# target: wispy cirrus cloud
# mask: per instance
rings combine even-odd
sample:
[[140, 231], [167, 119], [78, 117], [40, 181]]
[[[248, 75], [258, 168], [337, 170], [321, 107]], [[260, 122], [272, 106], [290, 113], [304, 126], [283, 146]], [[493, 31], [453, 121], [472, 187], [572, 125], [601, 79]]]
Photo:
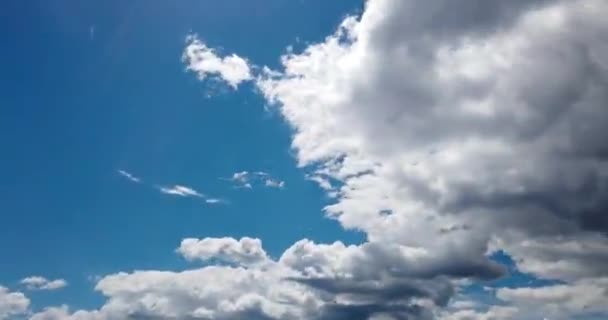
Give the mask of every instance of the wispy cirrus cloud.
[[181, 185], [175, 185], [171, 186], [160, 186], [159, 189], [160, 192], [169, 195], [171, 195], [183, 197], [190, 197], [205, 198], [204, 194], [203, 194], [196, 190], [190, 187]]
[[227, 201], [222, 199], [216, 198], [208, 198], [204, 200], [206, 201], [205, 202], [209, 204], [223, 204], [227, 203]]
[[209, 196], [191, 187], [182, 185], [175, 185], [171, 186], [159, 186], [157, 187], [160, 192], [167, 195], [180, 197], [187, 198], [196, 198], [200, 199], [206, 203], [206, 204], [213, 205], [228, 204], [228, 201], [223, 199]]
[[121, 170], [117, 170], [117, 171], [119, 174], [132, 182], [139, 183], [143, 182], [142, 181], [140, 178], [125, 170], [119, 169]]
[[32, 276], [24, 278], [20, 282], [21, 284], [26, 286], [27, 289], [32, 290], [57, 290], [66, 287], [68, 284], [66, 280], [60, 279], [50, 280], [44, 277], [40, 276]]
[[[175, 184], [173, 185], [153, 185], [152, 187], [160, 192], [160, 193], [172, 196], [176, 196], [186, 198], [196, 198], [203, 199], [205, 203], [210, 204], [224, 204], [229, 202], [220, 198], [208, 197], [203, 193], [197, 190], [192, 187], [181, 184]], [[124, 177], [128, 180], [134, 183], [142, 184], [143, 183], [142, 179], [127, 171], [120, 169], [122, 170], [117, 170], [118, 174]]]

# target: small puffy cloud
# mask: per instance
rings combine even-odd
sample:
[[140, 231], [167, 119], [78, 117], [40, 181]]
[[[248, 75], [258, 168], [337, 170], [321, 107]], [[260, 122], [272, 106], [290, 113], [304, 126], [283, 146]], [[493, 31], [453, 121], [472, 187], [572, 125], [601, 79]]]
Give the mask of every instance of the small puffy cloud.
[[269, 173], [261, 171], [250, 172], [246, 171], [241, 171], [233, 174], [231, 178], [225, 179], [233, 182], [237, 188], [241, 188], [252, 189], [256, 185], [261, 185], [266, 187], [273, 188], [281, 189], [285, 187], [285, 182], [276, 178], [272, 177]]
[[5, 320], [12, 319], [12, 317], [25, 314], [28, 310], [30, 304], [30, 300], [21, 292], [11, 292], [7, 287], [0, 286], [0, 320]]
[[284, 188], [285, 183], [284, 181], [274, 180], [269, 178], [264, 181], [265, 186], [273, 188]]
[[24, 285], [25, 285], [27, 289], [34, 290], [55, 290], [63, 288], [67, 286], [68, 284], [66, 280], [62, 279], [49, 280], [44, 277], [38, 276], [32, 276], [23, 279], [19, 282]]
[[130, 173], [124, 170], [118, 170], [117, 172], [122, 176], [131, 181], [136, 183], [140, 183], [141, 181], [141, 179]]
[[183, 56], [183, 61], [187, 64], [187, 69], [196, 73], [201, 80], [211, 76], [221, 79], [229, 84], [232, 88], [236, 88], [241, 82], [252, 79], [249, 65], [246, 60], [234, 54], [229, 56], [219, 56], [214, 49], [208, 47], [194, 35], [187, 37], [187, 46], [184, 51]]
[[202, 198], [205, 196], [194, 189], [190, 187], [179, 185], [175, 185], [170, 187], [166, 186], [163, 186], [159, 187], [160, 192], [165, 194], [183, 197], [193, 197]]
[[177, 251], [188, 260], [200, 260], [205, 261], [213, 258], [232, 263], [236, 263], [242, 265], [249, 265], [262, 263], [268, 260], [267, 254], [262, 247], [262, 242], [258, 239], [245, 237], [238, 240], [231, 238], [206, 238], [201, 240], [192, 238], [184, 239]]
[[236, 184], [241, 187], [250, 189], [252, 186], [249, 181], [250, 179], [250, 173], [247, 171], [243, 171], [239, 172], [235, 172], [229, 180], [233, 181]]

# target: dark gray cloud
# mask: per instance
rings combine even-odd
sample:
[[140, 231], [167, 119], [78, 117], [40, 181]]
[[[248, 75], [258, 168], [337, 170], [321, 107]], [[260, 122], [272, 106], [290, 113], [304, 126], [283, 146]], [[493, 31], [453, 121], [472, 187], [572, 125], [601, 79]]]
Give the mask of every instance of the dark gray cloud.
[[360, 305], [326, 304], [320, 312], [320, 316], [315, 319], [322, 320], [367, 320], [376, 315], [381, 315], [388, 316], [392, 319], [397, 320], [408, 320], [412, 319], [421, 320], [432, 319], [432, 315], [425, 308], [414, 305], [410, 306], [406, 305], [366, 304]]
[[293, 280], [319, 290], [329, 293], [331, 297], [338, 295], [346, 295], [356, 301], [364, 301], [368, 303], [372, 302], [376, 304], [389, 304], [397, 302], [409, 301], [415, 298], [429, 298], [439, 305], [445, 305], [454, 292], [454, 290], [450, 282], [443, 279], [426, 280], [389, 278], [382, 281], [368, 281], [359, 279], [337, 278], [294, 278]]

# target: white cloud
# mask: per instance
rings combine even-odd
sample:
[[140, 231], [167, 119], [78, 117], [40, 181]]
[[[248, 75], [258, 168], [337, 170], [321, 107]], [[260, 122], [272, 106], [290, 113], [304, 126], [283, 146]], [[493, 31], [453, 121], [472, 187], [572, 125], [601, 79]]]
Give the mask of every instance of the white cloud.
[[243, 265], [247, 265], [263, 263], [267, 262], [268, 258], [266, 252], [264, 251], [260, 240], [245, 237], [237, 241], [232, 238], [206, 238], [201, 240], [190, 238], [183, 240], [177, 251], [189, 260], [208, 260], [212, 258], [217, 258], [228, 262], [237, 263]]
[[202, 198], [205, 196], [202, 194], [190, 187], [179, 185], [175, 185], [170, 187], [166, 186], [163, 186], [159, 187], [160, 192], [164, 193], [165, 194], [178, 196], [183, 197], [195, 197]]
[[[206, 198], [206, 196], [198, 191], [190, 187], [182, 185], [175, 185], [171, 186], [155, 186], [159, 191], [164, 194], [182, 197], [187, 197], [204, 198], [206, 203], [210, 204], [214, 204], [227, 203], [226, 201], [218, 198]], [[118, 170], [117, 172], [129, 180], [136, 183], [142, 183], [141, 179], [126, 171], [122, 170]]]
[[325, 210], [345, 227], [365, 231], [371, 244], [397, 243], [426, 251], [431, 255], [444, 256], [453, 248], [470, 257], [481, 259], [491, 250], [504, 249], [515, 255], [519, 267], [535, 274], [574, 282], [579, 277], [606, 277], [605, 264], [607, 221], [603, 216], [608, 206], [608, 165], [605, 146], [596, 137], [606, 135], [608, 91], [604, 90], [608, 72], [608, 22], [601, 17], [608, 12], [606, 1], [493, 1], [477, 2], [369, 0], [361, 18], [346, 18], [337, 32], [319, 44], [309, 46], [301, 53], [290, 53], [282, 57], [284, 70], [260, 75], [256, 82], [269, 101], [273, 102], [294, 129], [293, 145], [300, 165], [309, 169], [323, 187], [332, 192], [330, 181], [338, 183], [337, 201]]
[[[327, 207], [327, 212], [345, 227], [365, 231], [372, 242], [394, 242], [438, 252], [444, 246], [457, 246], [473, 255], [484, 256], [493, 237], [508, 244], [538, 238], [549, 239], [596, 239], [593, 247], [601, 247], [603, 236], [591, 237], [585, 235], [608, 229], [602, 214], [607, 206], [608, 190], [608, 164], [605, 160], [605, 147], [595, 137], [604, 135], [608, 119], [605, 109], [608, 93], [604, 88], [608, 71], [606, 39], [608, 24], [602, 17], [608, 10], [605, 1], [513, 1], [506, 5], [497, 1], [455, 3], [448, 1], [435, 1], [371, 0], [361, 18], [347, 18], [337, 32], [321, 43], [309, 46], [301, 53], [288, 54], [283, 57], [284, 75], [260, 75], [256, 81], [267, 98], [274, 102], [295, 131], [293, 143], [300, 165], [310, 167], [314, 175], [333, 179], [341, 184], [336, 203]], [[587, 256], [586, 264], [593, 265], [595, 256]]]
[[236, 88], [242, 82], [252, 78], [249, 66], [246, 60], [234, 54], [229, 56], [222, 57], [217, 55], [216, 51], [208, 47], [195, 36], [191, 35], [187, 39], [188, 44], [183, 55], [183, 60], [187, 65], [187, 69], [196, 73], [201, 81], [209, 76], [215, 76], [227, 82], [232, 88]]
[[237, 188], [241, 188], [252, 189], [254, 185], [260, 185], [271, 188], [283, 189], [285, 186], [285, 182], [276, 178], [272, 177], [269, 173], [261, 171], [250, 172], [246, 171], [241, 171], [233, 174], [232, 177], [227, 179], [228, 180], [233, 182]]
[[142, 182], [141, 181], [141, 179], [128, 172], [124, 170], [118, 170], [117, 172], [122, 176], [133, 182], [138, 183]]
[[265, 186], [273, 188], [280, 188], [278, 189], [284, 188], [285, 184], [284, 181], [274, 180], [269, 178], [265, 180]]
[[26, 277], [19, 282], [24, 285], [31, 290], [55, 290], [63, 288], [68, 285], [67, 281], [63, 279], [50, 280], [40, 276], [33, 276], [29, 277]]
[[438, 320], [506, 320], [519, 319], [523, 320], [523, 318], [513, 318], [518, 314], [519, 310], [517, 308], [504, 306], [493, 306], [484, 311], [480, 311], [473, 309], [469, 309], [456, 311], [452, 313], [445, 313], [440, 316]]
[[[46, 308], [40, 312], [33, 315], [29, 320], [59, 320], [66, 319], [64, 320], [70, 319], [69, 309], [66, 305], [59, 307], [52, 307]], [[76, 319], [73, 316], [72, 319]]]
[[25, 314], [28, 310], [30, 304], [30, 300], [22, 293], [18, 292], [11, 292], [6, 288], [0, 285], [0, 320], [6, 320], [10, 319], [15, 316]]
[[71, 313], [68, 306], [64, 305], [59, 307], [48, 307], [41, 311], [34, 314], [30, 317], [30, 320], [117, 320], [122, 318], [112, 318], [102, 312], [98, 311], [91, 311], [79, 310], [73, 313]]
[[582, 279], [570, 284], [561, 284], [541, 287], [529, 288], [502, 288], [497, 290], [496, 296], [500, 299], [518, 306], [519, 309], [528, 311], [526, 313], [542, 314], [552, 319], [570, 319], [575, 316], [601, 313], [606, 311], [608, 300], [608, 278], [595, 278], [591, 279]]
[[[361, 312], [370, 315], [380, 312], [391, 311], [400, 313], [423, 314], [415, 307], [413, 297], [420, 302], [427, 300], [426, 304], [443, 303], [450, 293], [450, 282], [445, 279], [432, 279], [436, 270], [427, 270], [428, 263], [423, 252], [411, 252], [406, 248], [396, 246], [385, 250], [372, 245], [348, 246], [338, 242], [331, 245], [320, 245], [308, 240], [303, 240], [293, 245], [277, 260], [270, 259], [262, 247], [260, 239], [204, 238], [206, 239], [184, 239], [177, 251], [189, 260], [200, 260], [210, 263], [218, 260], [230, 263], [230, 266], [208, 265], [202, 268], [178, 272], [162, 271], [137, 271], [130, 273], [123, 272], [103, 277], [96, 285], [96, 289], [109, 299], [99, 310], [69, 312], [66, 307], [46, 309], [33, 316], [35, 320], [89, 320], [114, 320], [135, 317], [178, 319], [200, 318], [225, 320], [234, 319], [341, 319], [345, 315], [357, 316]], [[363, 310], [352, 313], [350, 306], [365, 305], [366, 300], [372, 303], [382, 301], [380, 305], [367, 307]], [[393, 261], [403, 261], [405, 268], [397, 270], [392, 267]], [[426, 280], [408, 278], [416, 274], [428, 276]], [[386, 288], [394, 293], [389, 297], [382, 292]], [[422, 261], [417, 263], [417, 257], [422, 257]], [[398, 272], [407, 272], [399, 277]]]
[[185, 197], [200, 198], [206, 203], [211, 205], [224, 204], [228, 204], [228, 201], [223, 199], [217, 198], [208, 197], [208, 196], [190, 187], [181, 185], [176, 185], [172, 186], [157, 186], [158, 190], [162, 193], [174, 196]]
[[249, 177], [250, 175], [248, 171], [240, 171], [242, 172], [237, 172], [233, 174], [231, 178], [228, 180], [231, 180], [236, 183], [242, 186], [247, 186], [247, 188], [251, 188], [252, 187], [249, 183]]
[[507, 320], [516, 319], [527, 320], [548, 319], [561, 320], [593, 318], [593, 315], [604, 314], [608, 300], [608, 278], [594, 278], [592, 279], [582, 279], [570, 284], [558, 284], [539, 287], [498, 288], [495, 292], [495, 297], [501, 301], [502, 306], [485, 306], [481, 304], [477, 304], [470, 306], [463, 304], [463, 308], [456, 308], [454, 304], [450, 307], [455, 310], [442, 312], [439, 318], [443, 320]]
[[334, 191], [334, 188], [328, 178], [320, 175], [308, 175], [307, 178], [309, 180], [317, 183], [323, 190], [330, 191]]

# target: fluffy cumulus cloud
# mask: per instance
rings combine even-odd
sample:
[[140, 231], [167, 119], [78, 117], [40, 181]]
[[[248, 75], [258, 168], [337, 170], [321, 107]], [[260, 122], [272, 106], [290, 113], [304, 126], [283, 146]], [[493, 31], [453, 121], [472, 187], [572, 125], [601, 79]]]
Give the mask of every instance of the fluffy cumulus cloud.
[[[345, 18], [338, 30], [323, 41], [282, 57], [282, 70], [263, 69], [254, 79], [245, 60], [236, 56], [222, 58], [195, 38], [191, 38], [183, 56], [188, 66], [202, 78], [212, 73], [233, 85], [251, 79], [294, 129], [293, 144], [298, 163], [336, 200], [325, 211], [345, 228], [366, 232], [367, 242], [358, 245], [322, 244], [307, 240], [298, 241], [275, 260], [267, 256], [258, 239], [185, 239], [177, 250], [187, 259], [204, 261], [204, 267], [180, 272], [140, 271], [105, 276], [95, 286], [108, 300], [99, 310], [71, 312], [65, 308], [47, 309], [37, 319], [237, 319], [385, 320], [408, 319], [485, 320], [496, 319], [569, 319], [588, 316], [608, 317], [606, 282], [608, 275], [608, 145], [605, 140], [608, 123], [608, 2], [602, 0], [466, 0], [460, 1], [368, 0], [361, 16]], [[451, 303], [470, 282], [495, 279], [505, 275], [505, 268], [490, 258], [491, 253], [501, 249], [513, 258], [519, 270], [550, 281], [551, 285], [526, 288], [497, 288], [486, 301]], [[233, 180], [247, 186], [249, 172], [234, 175]]]
[[10, 319], [15, 316], [22, 315], [26, 313], [30, 304], [30, 300], [22, 293], [18, 292], [11, 292], [7, 287], [0, 286], [0, 320]]
[[[256, 81], [268, 100], [273, 101], [295, 130], [293, 145], [300, 163], [323, 188], [336, 193], [337, 201], [325, 210], [347, 228], [365, 231], [371, 244], [386, 246], [395, 243], [424, 252], [439, 262], [450, 254], [481, 262], [488, 252], [501, 249], [513, 256], [521, 270], [540, 277], [565, 281], [564, 287], [575, 286], [581, 280], [606, 276], [608, 217], [606, 213], [608, 194], [608, 144], [603, 140], [608, 122], [608, 24], [602, 16], [608, 12], [606, 1], [426, 1], [371, 0], [360, 18], [346, 18], [335, 34], [301, 52], [282, 56], [284, 70], [260, 75]], [[510, 317], [513, 307], [473, 313], [479, 318]], [[606, 291], [601, 291], [598, 298], [606, 300]]]
[[252, 77], [249, 65], [246, 60], [234, 54], [222, 57], [218, 55], [216, 51], [210, 48], [200, 40], [193, 36], [187, 37], [187, 46], [183, 56], [183, 60], [187, 65], [187, 69], [196, 73], [201, 80], [211, 76], [222, 80], [229, 84], [232, 88], [237, 88], [241, 82], [252, 79]]
[[179, 253], [189, 260], [195, 260], [199, 259], [204, 261], [213, 258], [221, 259], [226, 262], [238, 263], [245, 265], [262, 263], [266, 262], [268, 258], [259, 239], [245, 237], [239, 240], [231, 238], [208, 238], [200, 240], [191, 238], [184, 239], [178, 249]]
[[63, 279], [50, 280], [40, 276], [30, 276], [32, 277], [27, 277], [21, 280], [21, 284], [25, 285], [27, 289], [32, 290], [55, 290], [63, 288], [68, 285], [67, 281]]

